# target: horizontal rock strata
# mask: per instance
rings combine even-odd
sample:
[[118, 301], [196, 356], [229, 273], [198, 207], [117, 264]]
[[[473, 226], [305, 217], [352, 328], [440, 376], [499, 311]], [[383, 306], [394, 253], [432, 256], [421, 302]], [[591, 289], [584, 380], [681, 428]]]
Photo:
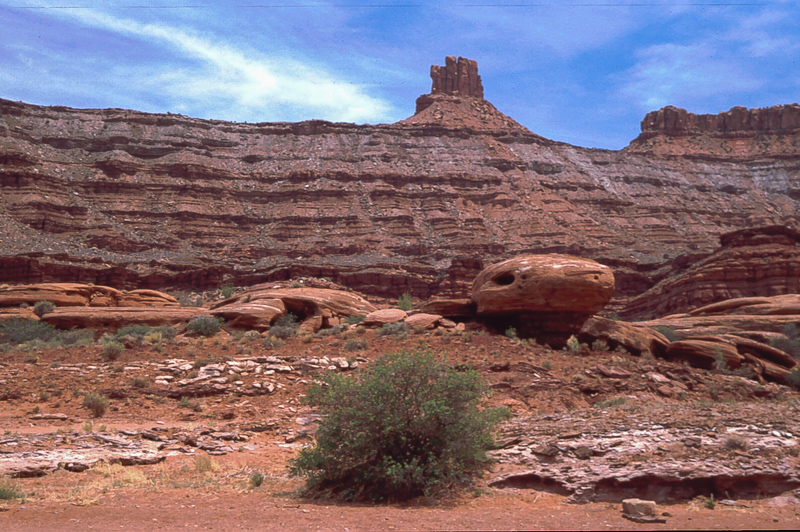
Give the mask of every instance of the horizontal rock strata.
[[224, 282], [245, 286], [303, 276], [326, 278], [364, 293], [394, 298], [407, 291], [416, 297], [467, 297], [472, 278], [489, 263], [523, 253], [565, 253], [594, 259], [615, 269], [618, 302], [642, 292], [716, 249], [717, 235], [753, 225], [797, 225], [798, 172], [794, 106], [733, 114], [715, 125], [666, 111], [645, 120], [643, 135], [622, 152], [581, 148], [540, 138], [480, 98], [480, 79], [468, 60], [455, 61], [455, 78], [445, 65], [437, 90], [423, 97], [417, 114], [396, 124], [363, 126], [314, 120], [297, 123], [236, 123], [114, 109], [90, 110], [37, 106], [0, 99], [0, 283], [89, 282], [121, 289], [178, 287], [217, 288]]

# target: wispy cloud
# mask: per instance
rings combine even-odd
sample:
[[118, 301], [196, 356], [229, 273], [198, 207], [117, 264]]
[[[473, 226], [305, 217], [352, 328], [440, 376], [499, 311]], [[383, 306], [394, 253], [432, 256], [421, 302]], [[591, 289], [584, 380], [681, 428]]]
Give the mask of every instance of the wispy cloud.
[[[222, 113], [218, 118], [240, 119], [245, 116], [252, 120], [276, 120], [299, 117], [361, 122], [382, 120], [390, 114], [392, 108], [387, 102], [366, 93], [363, 88], [330, 72], [322, 65], [302, 61], [287, 56], [286, 52], [271, 53], [216, 39], [193, 30], [163, 23], [142, 23], [137, 20], [110, 15], [94, 9], [50, 9], [45, 14], [73, 20], [80, 25], [139, 40], [150, 46], [161, 47], [173, 70], [164, 73], [163, 64], [155, 67], [152, 75], [163, 82], [162, 90], [176, 102], [176, 107], [206, 108], [208, 113]], [[127, 80], [122, 69], [115, 69], [115, 74], [124, 76], [116, 81], [122, 86], [137, 84], [146, 65], [131, 63]]]
[[751, 77], [732, 61], [715, 58], [714, 50], [705, 44], [686, 45], [664, 44], [647, 47], [637, 54], [637, 64], [629, 73], [630, 77], [622, 92], [648, 110], [697, 98], [753, 90], [760, 86], [760, 81]]

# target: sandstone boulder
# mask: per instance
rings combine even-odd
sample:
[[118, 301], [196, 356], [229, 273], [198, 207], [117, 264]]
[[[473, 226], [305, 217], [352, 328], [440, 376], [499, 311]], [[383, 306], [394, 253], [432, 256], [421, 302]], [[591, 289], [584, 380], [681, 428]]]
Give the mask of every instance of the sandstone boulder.
[[605, 341], [612, 349], [620, 345], [634, 355], [639, 355], [645, 352], [649, 352], [656, 356], [662, 356], [670, 342], [664, 335], [649, 327], [636, 325], [621, 321], [616, 321], [606, 318], [593, 316], [585, 322], [577, 336], [580, 342], [590, 344], [597, 340]]
[[152, 290], [134, 290], [127, 292], [104, 286], [75, 283], [43, 283], [39, 284], [10, 286], [0, 290], [0, 307], [18, 306], [24, 303], [32, 305], [39, 301], [50, 301], [58, 307], [172, 307], [179, 307], [178, 301], [173, 297], [167, 294]]
[[439, 323], [442, 318], [440, 315], [424, 313], [420, 313], [408, 316], [405, 320], [406, 324], [413, 329], [419, 330], [434, 329]]
[[420, 308], [422, 312], [430, 314], [435, 314], [447, 317], [475, 317], [477, 309], [475, 302], [471, 299], [433, 299], [424, 303]]
[[238, 300], [208, 312], [213, 315], [224, 318], [228, 327], [262, 330], [268, 329], [278, 318], [287, 314], [287, 310], [282, 300], [278, 299], [254, 299], [245, 302]]
[[192, 317], [208, 313], [205, 309], [196, 307], [174, 308], [115, 307], [107, 308], [77, 307], [58, 308], [42, 317], [42, 321], [50, 323], [58, 328], [67, 329], [74, 327], [81, 327], [99, 329], [115, 329], [126, 325], [143, 324], [154, 326], [161, 325], [177, 325], [188, 322]]
[[377, 310], [366, 315], [363, 324], [368, 327], [378, 327], [387, 324], [403, 321], [408, 317], [406, 312], [400, 309], [392, 308], [394, 309], [385, 309]]
[[292, 313], [302, 321], [312, 320], [303, 330], [313, 331], [328, 327], [346, 317], [364, 315], [377, 310], [374, 306], [358, 294], [341, 290], [318, 288], [272, 288], [272, 285], [257, 285], [231, 298], [213, 305], [209, 313], [221, 316], [228, 316], [234, 320], [233, 326], [240, 327], [262, 329], [267, 327], [282, 315]]
[[731, 369], [739, 368], [746, 359], [737, 351], [736, 346], [722, 338], [708, 337], [703, 339], [688, 339], [671, 343], [666, 349], [666, 357], [673, 360], [684, 360], [694, 366], [706, 369], [712, 369], [719, 358]]
[[591, 260], [564, 255], [549, 254], [545, 255], [524, 255], [498, 263], [483, 270], [476, 278], [473, 284], [472, 299], [476, 302], [478, 315], [506, 315], [524, 312], [571, 312], [592, 315], [605, 306], [614, 292], [614, 277], [610, 268]]

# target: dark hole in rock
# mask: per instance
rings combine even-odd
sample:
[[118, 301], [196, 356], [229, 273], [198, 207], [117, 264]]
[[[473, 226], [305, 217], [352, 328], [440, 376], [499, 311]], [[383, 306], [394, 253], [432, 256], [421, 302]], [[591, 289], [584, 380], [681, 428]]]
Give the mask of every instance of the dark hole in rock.
[[506, 286], [510, 285], [514, 282], [515, 278], [512, 273], [504, 273], [494, 279], [495, 283], [501, 286]]
[[494, 482], [490, 484], [493, 487], [531, 489], [567, 496], [573, 493], [560, 483], [552, 478], [545, 477], [532, 473], [529, 474], [520, 474], [498, 482]]

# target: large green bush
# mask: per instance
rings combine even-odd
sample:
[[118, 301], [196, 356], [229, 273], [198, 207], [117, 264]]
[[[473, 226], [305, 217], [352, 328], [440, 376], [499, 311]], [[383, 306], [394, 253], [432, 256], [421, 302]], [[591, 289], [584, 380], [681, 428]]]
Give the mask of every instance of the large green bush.
[[291, 464], [292, 472], [307, 475], [307, 495], [337, 494], [347, 500], [401, 500], [423, 495], [434, 495], [441, 490], [464, 483], [487, 465], [486, 452], [493, 443], [492, 429], [508, 412], [504, 409], [481, 409], [487, 390], [476, 371], [470, 370], [460, 372], [452, 369], [429, 353], [403, 352], [384, 356], [369, 365], [355, 377], [336, 374], [326, 376], [323, 383], [310, 388], [308, 399], [310, 404], [318, 406], [324, 417], [317, 432], [315, 445], [301, 450]]
[[57, 336], [58, 332], [55, 327], [48, 323], [28, 318], [15, 318], [1, 323], [0, 330], [6, 342], [15, 345], [37, 340], [46, 342]]

